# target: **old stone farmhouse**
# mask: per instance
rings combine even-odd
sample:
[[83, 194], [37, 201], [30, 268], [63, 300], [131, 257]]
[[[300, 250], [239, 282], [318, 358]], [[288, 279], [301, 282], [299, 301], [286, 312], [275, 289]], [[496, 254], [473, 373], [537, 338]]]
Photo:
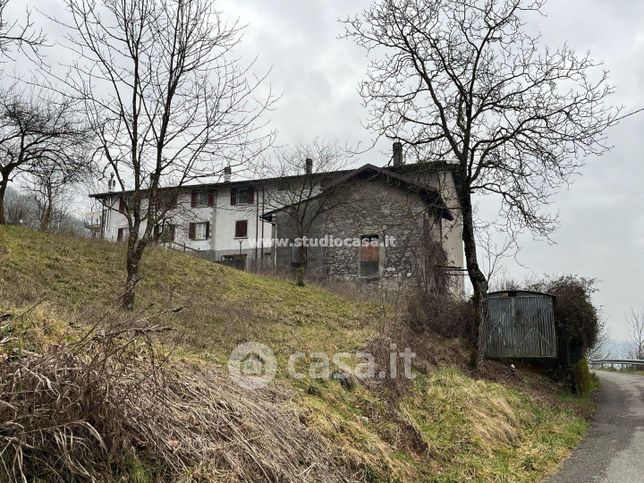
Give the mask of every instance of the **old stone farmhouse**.
[[[392, 165], [382, 168], [367, 164], [356, 169], [313, 173], [311, 159], [303, 163], [302, 173], [294, 176], [248, 180], [231, 180], [229, 171], [223, 182], [168, 188], [172, 205], [162, 226], [155, 227], [158, 243], [217, 261], [233, 263], [247, 270], [263, 270], [296, 271], [305, 257], [308, 276], [316, 278], [336, 278], [369, 284], [379, 281], [391, 285], [411, 280], [438, 259], [428, 260], [428, 248], [441, 247], [445, 255], [440, 261], [440, 269], [454, 275], [452, 285], [462, 291], [463, 248], [452, 166], [446, 163], [403, 164], [399, 150]], [[131, 192], [108, 191], [91, 195], [102, 203], [101, 237], [115, 242], [127, 240], [127, 221], [123, 211]], [[296, 242], [302, 235], [315, 239], [303, 250]], [[330, 239], [354, 241], [342, 246], [328, 246]], [[309, 212], [308, 217], [299, 217], [298, 210]], [[298, 224], [298, 217], [306, 222]], [[312, 220], [311, 212], [318, 213]]]
[[[320, 279], [330, 278], [358, 281], [393, 288], [407, 283], [433, 269], [449, 270], [461, 266], [458, 220], [441, 195], [438, 189], [425, 182], [426, 177], [421, 176], [421, 166], [412, 166], [405, 169], [385, 169], [368, 164], [340, 176], [322, 187], [318, 195], [307, 200], [278, 208], [263, 215], [264, 219], [272, 222], [278, 239], [293, 241], [289, 246], [277, 245], [275, 249], [277, 268], [281, 271], [294, 270], [305, 263], [307, 276]], [[441, 248], [446, 251], [444, 259]]]

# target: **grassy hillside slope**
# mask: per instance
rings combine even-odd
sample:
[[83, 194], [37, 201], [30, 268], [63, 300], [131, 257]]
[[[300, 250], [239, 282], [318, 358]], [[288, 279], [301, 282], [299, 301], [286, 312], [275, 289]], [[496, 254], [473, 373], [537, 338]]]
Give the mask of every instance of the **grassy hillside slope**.
[[[312, 287], [300, 288], [286, 281], [252, 275], [167, 249], [151, 247], [145, 254], [141, 271], [143, 279], [137, 289], [137, 309], [149, 312], [185, 307], [179, 314], [166, 316], [166, 322], [176, 327], [183, 334], [184, 346], [202, 354], [212, 354], [216, 359], [226, 360], [233, 347], [248, 340], [260, 340], [284, 353], [300, 350], [350, 350], [359, 347], [369, 339], [384, 316], [383, 307], [349, 299]], [[100, 314], [104, 309], [118, 307], [125, 277], [125, 246], [112, 243], [51, 235], [12, 226], [0, 227], [0, 300], [6, 305], [28, 305], [43, 300], [66, 315], [82, 313]]]
[[[313, 287], [298, 287], [286, 281], [240, 272], [175, 252], [153, 247], [144, 258], [143, 279], [138, 289], [137, 317], [157, 315], [160, 322], [174, 328], [172, 364], [183, 383], [173, 382], [171, 394], [165, 394], [164, 405], [185, 404], [186, 398], [195, 402], [200, 419], [188, 420], [177, 413], [168, 414], [162, 429], [215, 424], [223, 418], [232, 432], [195, 432], [183, 434], [184, 448], [199, 440], [198, 450], [209, 456], [194, 461], [170, 444], [171, 452], [155, 453], [150, 444], [126, 446], [125, 456], [90, 470], [108, 480], [124, 473], [137, 482], [171, 479], [227, 481], [237, 479], [327, 481], [538, 481], [555, 468], [582, 436], [587, 425], [582, 415], [588, 403], [562, 394], [559, 389], [540, 377], [491, 363], [480, 373], [468, 373], [456, 341], [416, 341], [436, 348], [431, 361], [420, 361], [414, 382], [395, 391], [379, 381], [366, 381], [347, 388], [335, 380], [286, 378], [286, 358], [294, 352], [333, 352], [361, 350], [397, 317], [391, 307], [347, 298]], [[39, 233], [16, 227], [0, 227], [0, 314], [11, 314], [0, 326], [0, 352], [13, 355], [5, 365], [20, 363], [20, 349], [43, 354], [78, 339], [87, 326], [106, 316], [119, 317], [118, 298], [124, 276], [124, 249], [120, 245]], [[278, 355], [279, 378], [269, 388], [259, 391], [241, 391], [226, 376], [224, 365], [231, 350], [239, 343], [252, 340], [266, 344]], [[166, 454], [178, 460], [169, 466], [158, 460]], [[107, 431], [105, 421], [91, 421], [92, 426]], [[91, 458], [110, 453], [107, 444]], [[145, 420], [140, 423], [159, 426], [158, 421]], [[170, 309], [186, 307], [177, 314]], [[0, 447], [3, 442], [0, 420]]]

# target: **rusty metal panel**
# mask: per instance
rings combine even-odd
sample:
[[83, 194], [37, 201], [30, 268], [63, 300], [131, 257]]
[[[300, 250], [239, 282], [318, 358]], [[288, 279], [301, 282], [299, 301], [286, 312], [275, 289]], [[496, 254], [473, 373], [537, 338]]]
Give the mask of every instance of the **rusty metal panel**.
[[557, 356], [557, 343], [555, 329], [553, 296], [536, 292], [521, 291], [494, 292], [488, 295], [488, 318], [486, 331], [486, 356], [492, 358], [544, 358]]

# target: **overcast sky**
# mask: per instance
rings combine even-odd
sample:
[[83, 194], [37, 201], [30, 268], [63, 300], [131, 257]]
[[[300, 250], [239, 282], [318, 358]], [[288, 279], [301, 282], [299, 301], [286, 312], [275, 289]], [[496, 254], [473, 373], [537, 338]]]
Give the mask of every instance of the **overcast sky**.
[[[371, 3], [365, 0], [221, 0], [218, 7], [230, 18], [238, 17], [247, 27], [243, 44], [238, 52], [248, 60], [258, 55], [257, 72], [271, 68], [270, 82], [274, 91], [283, 95], [271, 116], [273, 128], [279, 130], [279, 143], [306, 142], [316, 138], [369, 145], [373, 137], [360, 125], [367, 117], [357, 93], [357, 85], [367, 69], [365, 53], [346, 40], [337, 39], [343, 28], [336, 20], [359, 12]], [[588, 159], [586, 167], [570, 188], [555, 197], [562, 227], [553, 235], [554, 245], [524, 237], [519, 260], [525, 267], [517, 266], [513, 261], [504, 263], [506, 276], [513, 278], [535, 275], [572, 273], [600, 279], [599, 292], [595, 300], [603, 307], [612, 339], [625, 339], [628, 333], [625, 317], [631, 306], [644, 306], [644, 189], [644, 113], [624, 120], [607, 134], [614, 150], [600, 158]], [[636, 0], [550, 0], [545, 18], [534, 17], [529, 29], [543, 33], [544, 43], [555, 46], [566, 41], [579, 51], [591, 50], [593, 57], [604, 61], [617, 91], [611, 102], [625, 107], [625, 113], [644, 106], [644, 2]], [[383, 166], [390, 158], [388, 143], [383, 142], [359, 160]], [[54, 15], [63, 10], [60, 0], [30, 0], [30, 5]], [[54, 63], [64, 52], [53, 47], [47, 54]], [[480, 209], [484, 216], [493, 217], [495, 213], [484, 206]], [[45, 26], [51, 38], [58, 36], [51, 26]], [[13, 0], [14, 7], [24, 4], [23, 0]]]

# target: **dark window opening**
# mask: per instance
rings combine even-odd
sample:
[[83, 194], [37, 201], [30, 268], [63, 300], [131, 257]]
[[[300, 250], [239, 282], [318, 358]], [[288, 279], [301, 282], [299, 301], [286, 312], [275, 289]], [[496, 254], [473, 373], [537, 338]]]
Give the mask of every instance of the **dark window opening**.
[[210, 222], [200, 222], [198, 223], [189, 223], [189, 240], [205, 240], [210, 238]]
[[236, 221], [235, 226], [235, 238], [247, 238], [248, 232], [248, 221], [246, 220], [239, 220], [241, 221]]
[[120, 241], [125, 241], [128, 239], [129, 235], [129, 229], [127, 228], [119, 228], [117, 234], [117, 241], [122, 242]]
[[212, 206], [214, 205], [214, 193], [202, 192], [191, 192], [191, 207], [195, 207]]
[[244, 204], [254, 204], [254, 189], [251, 187], [239, 187], [237, 188], [231, 188], [231, 205]]
[[379, 235], [361, 235], [360, 258], [360, 277], [378, 277], [380, 273], [380, 256]]

